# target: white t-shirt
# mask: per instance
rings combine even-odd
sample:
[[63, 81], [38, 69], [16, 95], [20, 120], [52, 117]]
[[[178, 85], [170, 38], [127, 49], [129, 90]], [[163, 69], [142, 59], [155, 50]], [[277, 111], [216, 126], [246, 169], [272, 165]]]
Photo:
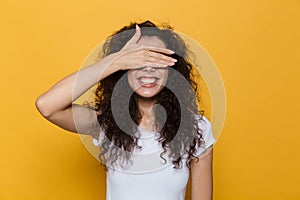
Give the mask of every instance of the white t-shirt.
[[[163, 151], [160, 143], [157, 141], [158, 137], [157, 133], [138, 128], [141, 135], [138, 141], [138, 145], [142, 146], [142, 149], [135, 149], [131, 158], [133, 162], [125, 169], [119, 166], [114, 167], [115, 170], [108, 168], [106, 179], [107, 186], [106, 191], [106, 200], [184, 200], [185, 198], [186, 188], [189, 175], [189, 170], [185, 164], [186, 160], [183, 156], [181, 169], [174, 169], [171, 161], [167, 159], [167, 153], [163, 157], [168, 161], [165, 165], [159, 154]], [[203, 132], [203, 137], [205, 142], [204, 147], [197, 147], [196, 155], [199, 155], [216, 142], [212, 132], [212, 128], [211, 124], [207, 118], [203, 115], [203, 119], [207, 122], [199, 121], [199, 125]], [[99, 140], [93, 138], [93, 143], [97, 146], [99, 146], [104, 134], [102, 133], [99, 138]]]

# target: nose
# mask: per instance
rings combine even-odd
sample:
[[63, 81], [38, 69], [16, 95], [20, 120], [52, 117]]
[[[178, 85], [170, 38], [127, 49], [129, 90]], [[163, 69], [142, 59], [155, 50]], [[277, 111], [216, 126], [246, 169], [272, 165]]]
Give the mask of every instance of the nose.
[[147, 67], [149, 66], [145, 67], [141, 70], [143, 71], [150, 72], [155, 72], [155, 68], [151, 67]]

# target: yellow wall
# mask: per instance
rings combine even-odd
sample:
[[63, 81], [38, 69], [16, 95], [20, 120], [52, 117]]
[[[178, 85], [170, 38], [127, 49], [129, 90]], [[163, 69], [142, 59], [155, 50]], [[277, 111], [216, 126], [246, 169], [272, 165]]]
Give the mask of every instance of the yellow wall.
[[34, 99], [56, 81], [71, 72], [77, 70], [89, 52], [115, 30], [125, 25], [131, 20], [150, 19], [169, 22], [179, 31], [191, 36], [206, 48], [218, 66], [224, 81], [227, 97], [227, 113], [225, 125], [221, 136], [215, 148], [214, 163], [214, 200], [231, 200], [270, 199], [274, 200], [291, 199], [300, 199], [300, 173], [299, 147], [300, 131], [299, 103], [300, 45], [299, 36], [300, 4], [299, 0], [280, 1], [276, 0], [252, 1], [229, 0], [225, 1], [203, 1], [153, 0], [148, 2], [135, 0], [123, 1], [86, 1], [31, 0], [27, 1], [9, 1], [1, 2], [0, 15], [1, 72], [0, 87], [1, 94], [0, 185], [0, 200], [17, 199], [89, 199], [104, 199], [105, 194], [104, 173], [98, 166], [97, 160], [92, 157], [83, 146], [78, 136], [59, 129], [42, 118], [34, 108]]

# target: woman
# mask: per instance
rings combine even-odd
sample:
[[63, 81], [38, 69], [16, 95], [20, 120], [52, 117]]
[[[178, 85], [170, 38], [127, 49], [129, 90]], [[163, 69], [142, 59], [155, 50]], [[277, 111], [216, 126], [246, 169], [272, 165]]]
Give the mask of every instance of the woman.
[[[36, 100], [36, 105], [41, 114], [48, 120], [64, 129], [78, 133], [91, 135], [95, 145], [102, 147], [99, 157], [107, 171], [107, 200], [132, 200], [136, 199], [151, 200], [184, 200], [189, 173], [191, 174], [191, 200], [197, 200], [212, 199], [212, 145], [215, 141], [212, 134], [211, 125], [203, 113], [199, 114], [197, 104], [199, 100], [196, 94], [197, 85], [192, 76], [193, 66], [188, 62], [187, 49], [182, 39], [168, 26], [160, 28], [148, 20], [140, 24], [134, 23], [121, 29], [108, 38], [103, 47], [103, 58], [98, 62], [68, 76], [57, 83]], [[76, 99], [97, 83], [96, 97], [93, 107], [73, 104], [71, 99]], [[158, 155], [163, 162], [157, 162]], [[139, 161], [140, 155], [144, 156]], [[156, 162], [160, 165], [152, 165]], [[135, 164], [139, 162], [143, 165]]]

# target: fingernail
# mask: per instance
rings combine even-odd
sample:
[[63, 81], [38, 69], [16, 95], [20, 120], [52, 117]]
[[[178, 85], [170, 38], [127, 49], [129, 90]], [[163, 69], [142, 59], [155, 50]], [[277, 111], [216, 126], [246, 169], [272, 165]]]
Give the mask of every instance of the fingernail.
[[173, 62], [177, 62], [177, 59], [172, 59]]

